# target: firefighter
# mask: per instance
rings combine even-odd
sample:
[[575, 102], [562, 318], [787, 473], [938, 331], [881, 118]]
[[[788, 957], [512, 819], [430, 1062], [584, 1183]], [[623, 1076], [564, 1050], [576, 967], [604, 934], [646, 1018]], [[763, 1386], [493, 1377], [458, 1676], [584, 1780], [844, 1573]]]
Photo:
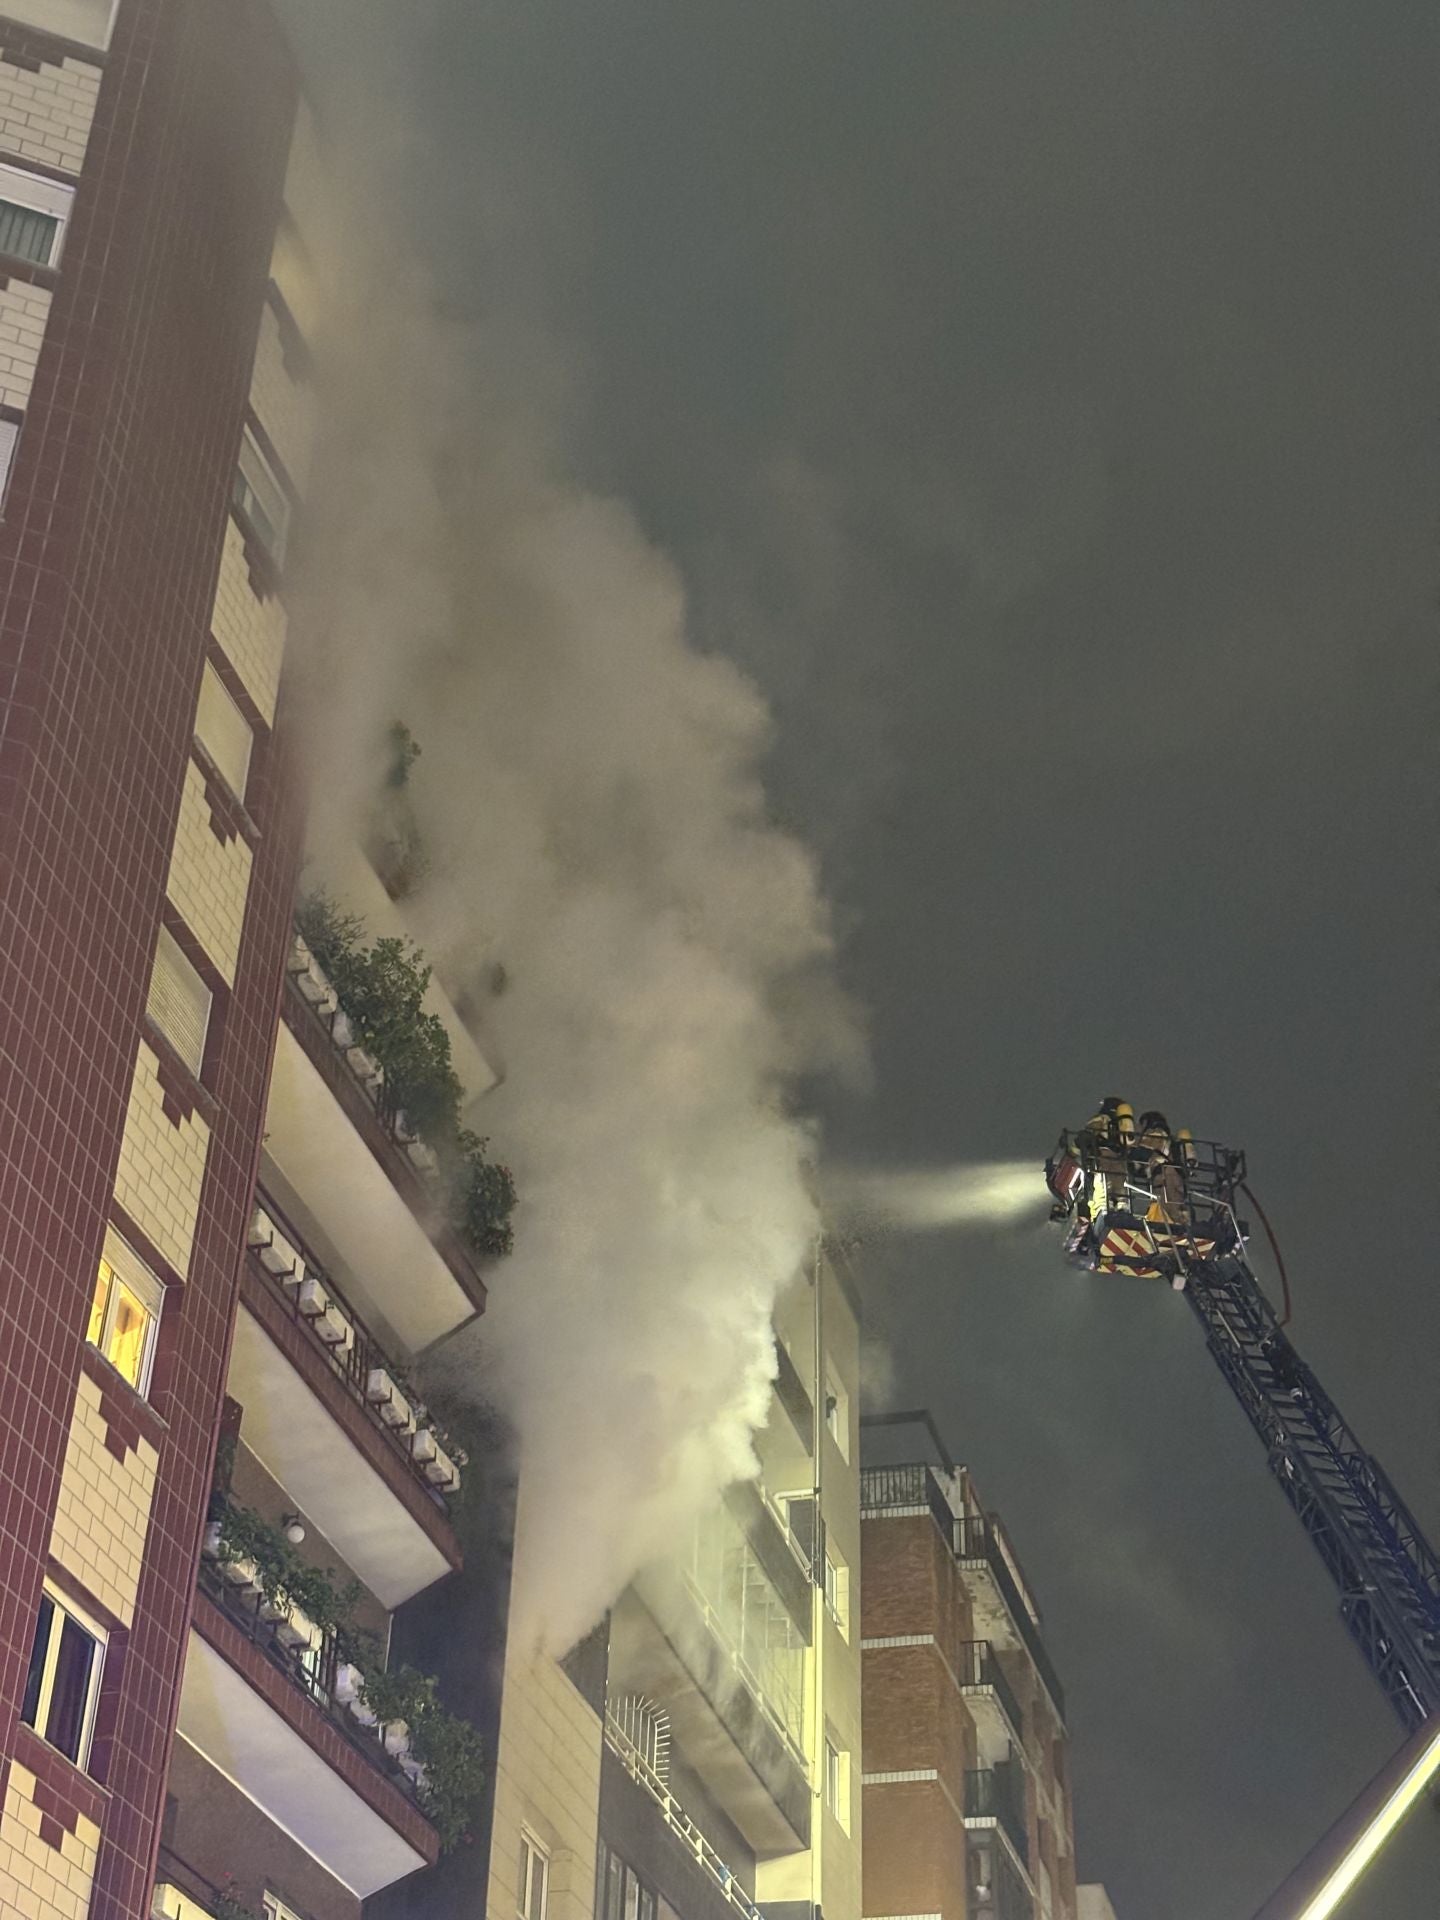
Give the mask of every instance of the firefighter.
[[1086, 1186], [1082, 1205], [1084, 1217], [1088, 1219], [1093, 1189], [1093, 1174], [1097, 1169], [1104, 1179], [1106, 1208], [1113, 1210], [1124, 1204], [1126, 1180], [1126, 1152], [1134, 1131], [1133, 1109], [1118, 1096], [1108, 1096], [1103, 1100], [1099, 1111], [1087, 1125], [1083, 1136], [1088, 1148], [1086, 1155]]

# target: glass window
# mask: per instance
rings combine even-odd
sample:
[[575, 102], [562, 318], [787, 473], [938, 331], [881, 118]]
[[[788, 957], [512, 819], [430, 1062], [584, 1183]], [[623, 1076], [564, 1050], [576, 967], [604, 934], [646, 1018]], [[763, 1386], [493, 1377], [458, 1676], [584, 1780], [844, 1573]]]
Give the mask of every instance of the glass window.
[[232, 497], [235, 505], [245, 517], [276, 567], [282, 567], [289, 528], [290, 508], [288, 497], [250, 430], [247, 426], [243, 432]]
[[162, 926], [158, 939], [147, 1007], [148, 1015], [197, 1078], [202, 1070], [212, 999], [210, 990], [167, 928]]
[[48, 1588], [42, 1597], [22, 1710], [22, 1720], [75, 1765], [85, 1767], [103, 1658], [104, 1635], [84, 1620]]
[[263, 1897], [265, 1920], [301, 1920], [300, 1915], [279, 1896], [267, 1890]]
[[850, 1454], [850, 1426], [849, 1397], [834, 1370], [826, 1366], [826, 1391], [824, 1407], [826, 1428], [844, 1459], [848, 1461]]
[[825, 1748], [825, 1800], [827, 1808], [846, 1832], [850, 1831], [850, 1798], [849, 1755], [838, 1747], [827, 1736]]
[[545, 1920], [548, 1888], [548, 1856], [530, 1834], [522, 1831], [520, 1849], [520, 1881], [517, 1891], [517, 1920]]
[[249, 722], [226, 688], [214, 666], [208, 660], [204, 668], [194, 730], [196, 736], [236, 797], [244, 802], [253, 738]]
[[163, 1296], [162, 1286], [113, 1230], [107, 1233], [104, 1255], [100, 1261], [86, 1337], [140, 1394], [147, 1392]]
[[827, 1608], [842, 1636], [848, 1639], [849, 1631], [849, 1569], [827, 1542], [825, 1557], [825, 1595]]
[[0, 165], [0, 252], [45, 268], [57, 264], [64, 230], [73, 200], [73, 188], [9, 165]]

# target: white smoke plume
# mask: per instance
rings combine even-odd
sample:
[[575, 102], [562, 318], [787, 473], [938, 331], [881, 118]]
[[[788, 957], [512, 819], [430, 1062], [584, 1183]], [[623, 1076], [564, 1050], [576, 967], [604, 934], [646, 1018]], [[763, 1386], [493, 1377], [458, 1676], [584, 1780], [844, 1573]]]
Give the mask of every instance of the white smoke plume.
[[961, 1164], [942, 1168], [883, 1170], [851, 1168], [829, 1168], [824, 1182], [827, 1211], [861, 1240], [874, 1235], [942, 1230], [959, 1227], [1001, 1227], [1041, 1217], [1051, 1202], [1038, 1164], [1028, 1161]]
[[819, 1222], [806, 1174], [816, 1142], [788, 1099], [796, 1075], [859, 1061], [856, 1022], [831, 978], [831, 928], [808, 852], [769, 821], [759, 770], [771, 733], [763, 699], [734, 666], [689, 644], [681, 581], [622, 504], [585, 493], [567, 479], [552, 399], [566, 381], [532, 383], [533, 343], [512, 354], [501, 320], [480, 330], [442, 322], [408, 276], [387, 269], [354, 282], [359, 327], [332, 343], [326, 359], [337, 420], [316, 500], [308, 580], [298, 615], [315, 749], [313, 847], [353, 839], [385, 765], [385, 729], [398, 717], [423, 749], [408, 788], [431, 866], [406, 912], [451, 992], [475, 1010], [503, 1080], [470, 1117], [516, 1178], [515, 1253], [493, 1269], [484, 1320], [445, 1349], [447, 1383], [499, 1407], [517, 1433], [524, 1540], [513, 1629], [560, 1653], [593, 1624], [641, 1564], [661, 1553], [725, 1482], [753, 1471], [752, 1434], [768, 1413], [772, 1301], [808, 1257]]

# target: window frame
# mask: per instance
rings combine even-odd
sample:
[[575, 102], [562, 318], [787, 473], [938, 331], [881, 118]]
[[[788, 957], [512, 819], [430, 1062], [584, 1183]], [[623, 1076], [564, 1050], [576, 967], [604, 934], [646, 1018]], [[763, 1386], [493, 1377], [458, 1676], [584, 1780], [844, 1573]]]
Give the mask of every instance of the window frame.
[[[48, 1746], [79, 1771], [87, 1773], [109, 1641], [109, 1632], [47, 1577], [42, 1584], [41, 1607], [49, 1600], [52, 1612], [34, 1718], [23, 1722]], [[54, 1691], [65, 1622], [69, 1618], [92, 1642], [95, 1649], [91, 1659], [76, 1755], [72, 1757], [51, 1739], [47, 1730], [54, 1703]], [[26, 1682], [34, 1660], [34, 1637]], [[39, 1632], [39, 1608], [34, 1629]]]
[[[232, 694], [210, 658], [204, 662], [200, 695], [197, 701], [193, 736], [238, 802], [244, 807], [254, 754], [255, 734], [250, 720]], [[224, 750], [225, 742], [206, 735], [201, 726], [209, 698], [217, 698], [233, 712], [243, 730], [244, 745], [244, 766], [239, 772], [238, 786], [234, 775], [236, 770], [226, 765], [216, 748]]]
[[827, 1362], [825, 1369], [824, 1426], [844, 1461], [848, 1464], [851, 1457], [850, 1414], [850, 1395], [831, 1364]]
[[302, 1920], [300, 1913], [289, 1905], [282, 1897], [267, 1887], [262, 1894], [262, 1904], [264, 1912], [264, 1920]]
[[[232, 501], [254, 532], [271, 564], [278, 572], [283, 570], [295, 510], [289, 494], [247, 420], [243, 426], [232, 485]], [[273, 491], [283, 517], [283, 524], [274, 526], [260, 492], [246, 464], [251, 463], [260, 480]], [[258, 518], [244, 496], [254, 500], [260, 509]], [[269, 525], [274, 535], [273, 542], [266, 538], [265, 527]]]
[[850, 1636], [849, 1566], [842, 1557], [838, 1557], [832, 1550], [827, 1532], [824, 1551], [824, 1599], [827, 1612], [841, 1636], [848, 1644]]
[[827, 1729], [824, 1744], [824, 1800], [826, 1808], [845, 1833], [850, 1834], [852, 1822], [849, 1753], [839, 1746]]
[[[162, 922], [157, 936], [146, 1003], [146, 1015], [198, 1084], [203, 1084], [204, 1067], [215, 1013], [215, 993], [209, 982], [191, 960], [170, 928]], [[170, 950], [179, 964], [178, 978], [184, 981], [186, 975], [192, 975], [206, 994], [206, 1004], [200, 1030], [197, 1056], [193, 1061], [154, 1010], [155, 985], [160, 969], [162, 951]]]
[[[522, 1826], [520, 1833], [520, 1879], [517, 1888], [517, 1920], [546, 1920], [548, 1909], [549, 1882], [551, 1859], [549, 1851], [541, 1844], [528, 1827]], [[534, 1871], [538, 1862], [541, 1872], [541, 1892], [538, 1913], [532, 1914]]]
[[61, 259], [73, 209], [75, 187], [31, 172], [11, 161], [0, 161], [0, 202], [55, 222], [55, 229], [46, 259], [36, 260], [27, 255], [5, 252], [3, 257], [22, 260], [42, 270], [57, 270]]
[[[87, 1324], [86, 1340], [140, 1397], [148, 1399], [166, 1291], [164, 1284], [113, 1228], [107, 1228], [99, 1265], [109, 1269], [111, 1282], [101, 1319], [100, 1338], [92, 1337]], [[138, 1301], [147, 1316], [144, 1350], [137, 1378], [132, 1382], [107, 1351], [117, 1305], [116, 1286], [117, 1280]], [[100, 1273], [97, 1267], [97, 1294]]]

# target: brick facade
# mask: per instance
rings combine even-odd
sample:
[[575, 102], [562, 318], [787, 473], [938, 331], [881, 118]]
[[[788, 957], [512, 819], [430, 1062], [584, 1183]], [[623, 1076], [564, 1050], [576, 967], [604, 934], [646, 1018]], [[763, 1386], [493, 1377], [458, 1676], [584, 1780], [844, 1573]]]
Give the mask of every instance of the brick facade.
[[[0, 1503], [0, 1751], [22, 1808], [45, 1748], [16, 1723], [42, 1578], [89, 1496], [62, 1494], [77, 1407], [90, 1440], [98, 1435], [81, 1348], [133, 1090], [143, 1085], [146, 1120], [176, 1127], [157, 1056], [141, 1042], [143, 1010], [190, 757], [189, 747], [295, 101], [294, 75], [267, 10], [252, 0], [122, 0], [95, 99], [80, 185], [28, 390], [0, 537], [0, 1359], [7, 1482]], [[110, 1544], [82, 1574], [87, 1593], [114, 1575], [113, 1612], [131, 1609], [131, 1630], [113, 1637], [90, 1780], [66, 1770], [94, 1799], [89, 1911], [101, 1920], [139, 1920], [147, 1906], [197, 1548], [261, 1125], [295, 865], [295, 826], [270, 752], [248, 800], [260, 831], [229, 1005], [209, 1058], [204, 1179], [181, 1186], [188, 1233], [156, 1206], [139, 1223], [173, 1271], [150, 1398], [161, 1419], [145, 1548], [137, 1574]], [[74, 51], [3, 30], [0, 49], [57, 68], [56, 111], [83, 118]], [[80, 149], [37, 122], [29, 158], [60, 167]], [[38, 318], [42, 289], [13, 273], [4, 296]], [[59, 1876], [43, 1911], [65, 1912]], [[144, 1210], [135, 1181], [120, 1206]], [[241, 187], [216, 191], [222, 165]]]

